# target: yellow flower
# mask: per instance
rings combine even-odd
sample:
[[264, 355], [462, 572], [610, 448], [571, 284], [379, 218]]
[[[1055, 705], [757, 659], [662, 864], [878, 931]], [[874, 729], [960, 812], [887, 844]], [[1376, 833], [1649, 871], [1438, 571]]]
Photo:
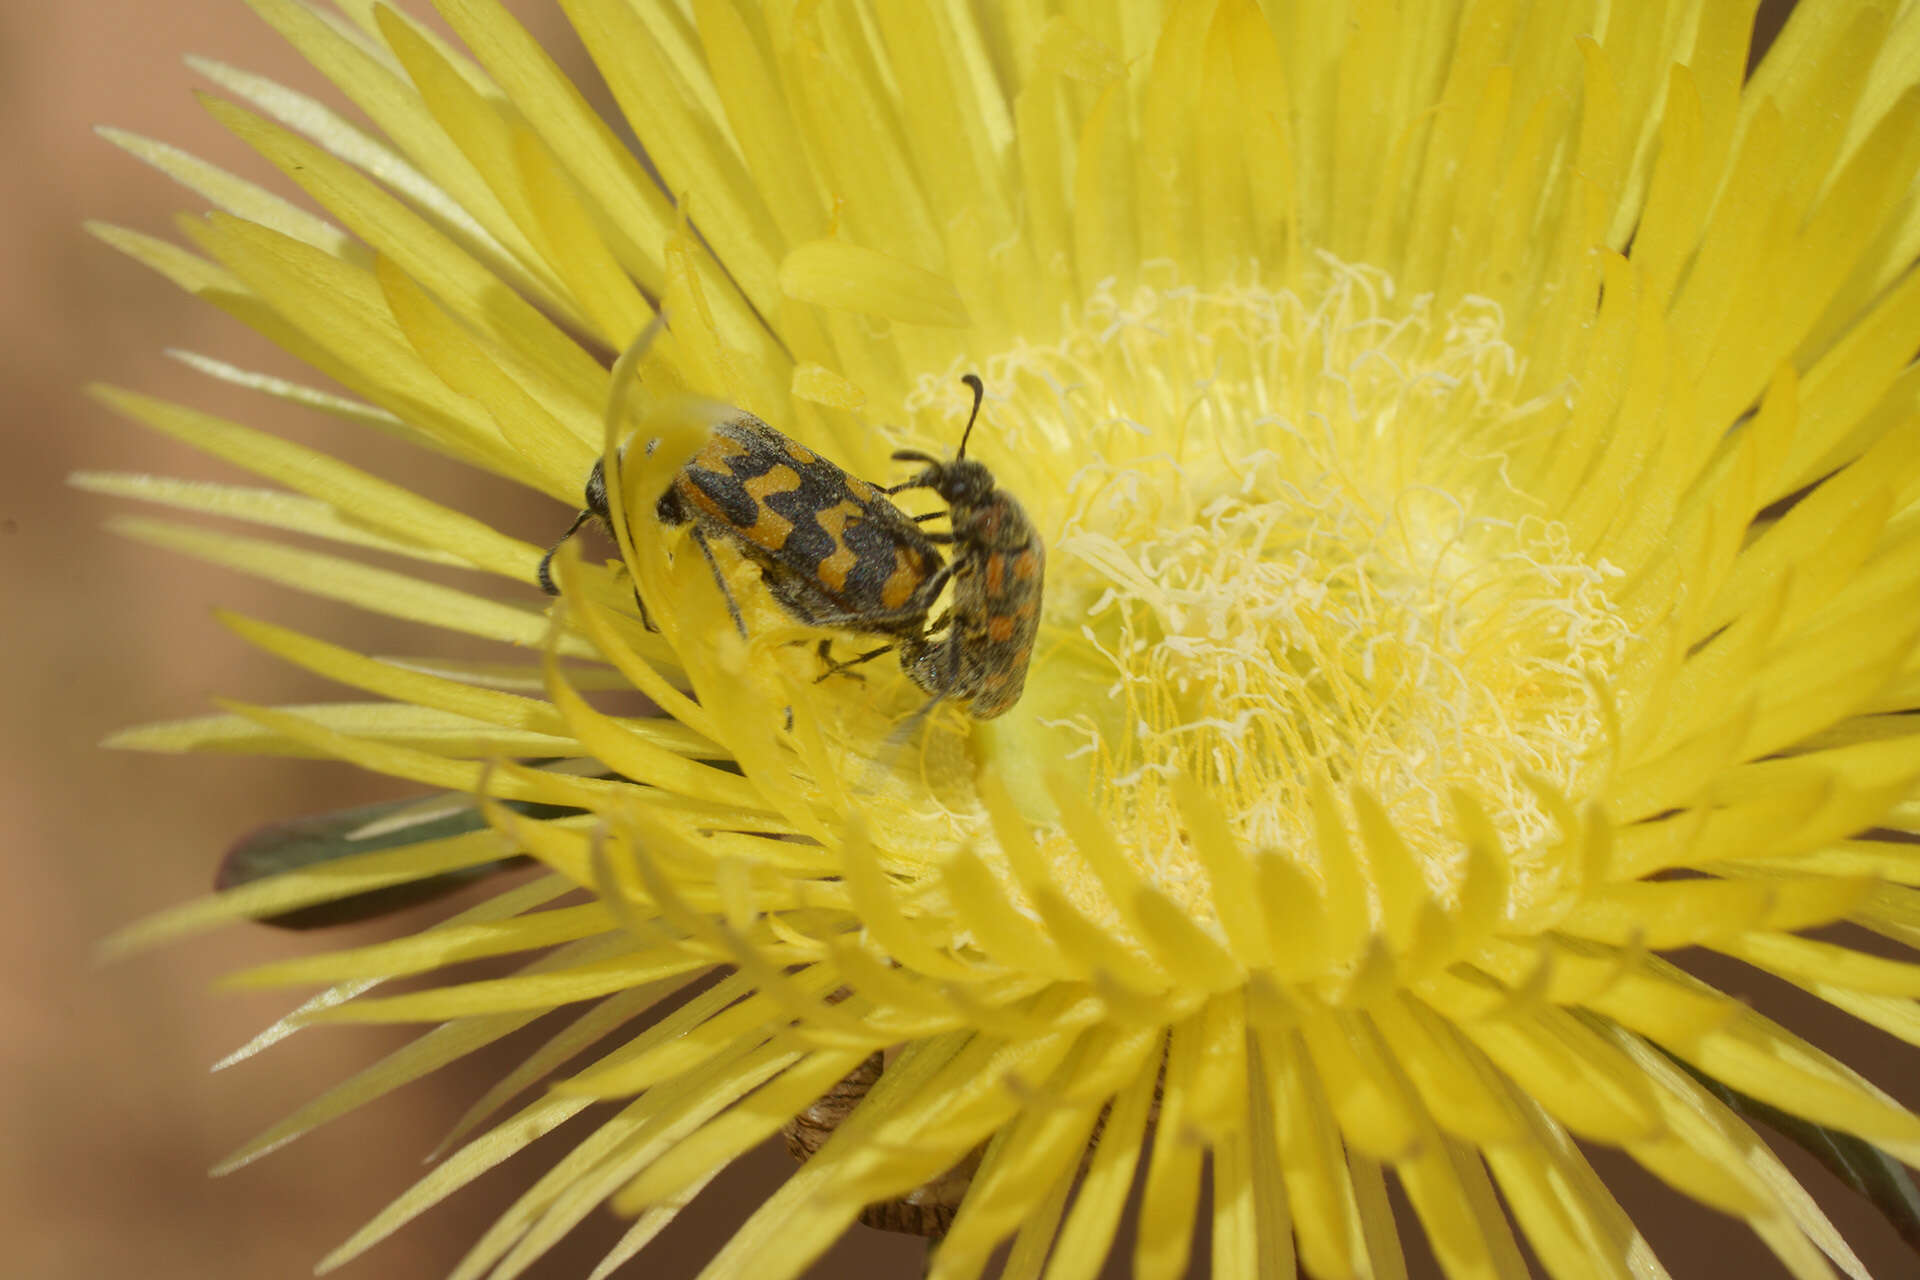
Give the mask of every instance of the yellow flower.
[[[494, 576], [475, 592], [268, 540], [143, 520], [135, 535], [352, 604], [510, 645], [499, 664], [398, 665], [238, 617], [242, 637], [368, 695], [332, 707], [257, 708], [125, 734], [123, 746], [320, 753], [424, 784], [489, 824], [428, 840], [398, 817], [376, 825], [379, 851], [254, 884], [130, 931], [127, 945], [530, 853], [547, 873], [410, 939], [259, 968], [244, 983], [336, 983], [266, 1038], [323, 1020], [436, 1023], [414, 1043], [246, 1146], [237, 1163], [564, 1005], [571, 1020], [473, 1109], [463, 1139], [529, 1085], [554, 1086], [469, 1141], [328, 1261], [345, 1259], [599, 1098], [622, 1103], [488, 1232], [459, 1274], [512, 1275], [602, 1201], [639, 1217], [609, 1266], [640, 1248], [720, 1170], [884, 1051], [872, 1089], [712, 1261], [707, 1276], [795, 1276], [862, 1213], [960, 1165], [966, 1192], [930, 1274], [971, 1277], [1011, 1237], [1010, 1276], [1090, 1277], [1143, 1170], [1135, 1275], [1180, 1276], [1203, 1212], [1219, 1276], [1393, 1276], [1400, 1266], [1389, 1173], [1449, 1275], [1522, 1275], [1520, 1237], [1557, 1277], [1659, 1275], [1650, 1249], [1574, 1141], [1615, 1147], [1691, 1198], [1745, 1221], [1796, 1277], [1861, 1264], [1727, 1096], [1920, 1161], [1920, 1119], [1818, 1047], [1684, 971], [1670, 953], [1702, 947], [1776, 975], [1913, 1045], [1920, 967], [1809, 930], [1847, 920], [1902, 947], [1920, 942], [1920, 520], [1920, 7], [1809, 0], [1744, 84], [1752, 3], [975, 5], [567, 0], [564, 6], [644, 150], [644, 164], [494, 0], [440, 0], [465, 52], [378, 4], [252, 0], [374, 125], [218, 63], [211, 111], [328, 211], [325, 219], [158, 143], [112, 135], [217, 205], [182, 248], [121, 230], [101, 236], [273, 338], [345, 390], [320, 392], [208, 363], [207, 373], [332, 412], [577, 503], [594, 459], [609, 463], [619, 562], [568, 542], [552, 604], [532, 588], [542, 548], [289, 442], [129, 393], [106, 393], [127, 414], [286, 486], [287, 494], [97, 475], [88, 485]], [[718, 419], [742, 409], [876, 485], [907, 479], [892, 450], [953, 454], [972, 370], [988, 394], [969, 448], [1031, 516], [1048, 550], [1044, 613], [1023, 700], [992, 721], [926, 698], [888, 656], [823, 680], [815, 644], [726, 537], [714, 540], [727, 590], [654, 504]], [[367, 997], [379, 980], [528, 952], [517, 975]], [[607, 364], [662, 312], [666, 332], [624, 365], [617, 395]]]

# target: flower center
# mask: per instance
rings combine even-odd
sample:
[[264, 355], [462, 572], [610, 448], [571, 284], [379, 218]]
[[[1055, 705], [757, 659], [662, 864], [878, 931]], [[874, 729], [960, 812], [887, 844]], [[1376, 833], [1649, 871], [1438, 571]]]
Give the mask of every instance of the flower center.
[[1527, 779], [1579, 795], [1604, 756], [1603, 714], [1596, 693], [1632, 638], [1608, 599], [1609, 566], [1582, 560], [1553, 519], [1507, 480], [1507, 449], [1553, 429], [1567, 409], [1567, 387], [1530, 391], [1525, 358], [1504, 340], [1500, 307], [1476, 297], [1442, 309], [1429, 297], [1399, 298], [1383, 273], [1329, 261], [1312, 289], [1143, 287], [1124, 300], [1103, 291], [1056, 346], [1014, 350], [987, 364], [999, 448], [1030, 467], [1021, 495], [1050, 539], [1045, 637], [1026, 713], [1060, 737], [1111, 821], [1145, 873], [1172, 893], [1197, 880], [1181, 841], [1169, 778], [1187, 774], [1208, 786], [1246, 845], [1315, 863], [1309, 790], [1317, 777], [1341, 792], [1360, 785], [1378, 800], [1444, 900], [1458, 843], [1448, 793], [1471, 792], [1520, 858], [1553, 829]]

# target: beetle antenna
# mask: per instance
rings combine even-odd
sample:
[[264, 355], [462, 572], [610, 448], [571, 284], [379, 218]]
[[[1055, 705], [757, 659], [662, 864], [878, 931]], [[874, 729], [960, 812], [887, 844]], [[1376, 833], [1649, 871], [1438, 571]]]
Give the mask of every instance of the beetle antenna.
[[963, 376], [962, 381], [973, 390], [973, 403], [971, 412], [958, 449], [955, 456], [956, 462], [964, 457], [966, 446], [980, 409], [984, 393], [983, 382], [977, 374], [969, 373]]

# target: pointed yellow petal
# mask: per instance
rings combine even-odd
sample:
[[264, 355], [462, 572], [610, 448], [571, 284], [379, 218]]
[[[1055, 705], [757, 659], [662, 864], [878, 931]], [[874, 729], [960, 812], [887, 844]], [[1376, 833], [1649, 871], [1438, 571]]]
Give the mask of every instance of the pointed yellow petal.
[[952, 283], [940, 276], [877, 251], [833, 240], [817, 240], [793, 249], [780, 264], [780, 287], [789, 297], [823, 306], [903, 323], [943, 327], [965, 327], [970, 322]]
[[[384, 614], [502, 642], [530, 647], [539, 644], [548, 628], [545, 619], [535, 612], [483, 598], [401, 574], [318, 553], [297, 550], [281, 544], [165, 522], [126, 518], [114, 521], [110, 527], [127, 536], [320, 596]], [[595, 656], [585, 645], [563, 639], [561, 648], [572, 657]]]

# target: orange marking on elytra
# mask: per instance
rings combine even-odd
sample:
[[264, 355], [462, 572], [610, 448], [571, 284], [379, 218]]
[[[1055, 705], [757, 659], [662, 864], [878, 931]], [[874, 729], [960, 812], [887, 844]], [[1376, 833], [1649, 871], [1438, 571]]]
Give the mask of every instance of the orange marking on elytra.
[[864, 513], [860, 503], [843, 500], [831, 507], [821, 510], [816, 517], [822, 528], [837, 542], [843, 541], [844, 530]]
[[774, 466], [759, 476], [745, 480], [742, 485], [756, 503], [763, 505], [772, 494], [797, 490], [802, 483], [799, 474], [791, 468], [783, 466]]
[[858, 561], [857, 554], [845, 543], [844, 532], [848, 525], [858, 519], [863, 513], [860, 503], [844, 500], [818, 513], [816, 518], [823, 529], [835, 542], [835, 550], [819, 562], [815, 569], [816, 575], [823, 585], [837, 594], [844, 591], [848, 574]]
[[832, 553], [820, 560], [815, 569], [816, 577], [830, 591], [839, 594], [845, 591], [847, 577], [857, 562], [858, 556], [849, 548], [841, 543]]
[[[761, 503], [755, 524], [747, 528], [729, 527], [730, 534], [767, 550], [778, 551], [784, 544], [793, 527], [793, 523]], [[698, 485], [683, 480], [676, 482], [676, 487], [683, 499], [717, 523], [726, 524], [728, 512]]]
[[762, 475], [743, 482], [743, 487], [755, 504], [757, 515], [754, 524], [739, 530], [740, 537], [771, 550], [781, 549], [794, 526], [793, 522], [772, 509], [766, 500], [773, 494], [798, 490], [802, 479], [793, 469], [783, 466], [775, 466]]
[[996, 643], [1007, 643], [1015, 636], [1017, 621], [1012, 615], [1000, 614], [993, 617], [988, 621], [987, 630], [989, 638]]
[[896, 566], [881, 588], [881, 602], [884, 607], [891, 610], [900, 608], [909, 600], [926, 576], [917, 562], [909, 553], [907, 547], [895, 546]]
[[747, 444], [727, 434], [714, 434], [693, 461], [695, 465], [702, 466], [709, 470], [731, 472], [723, 465], [727, 459], [749, 456], [751, 452]]

